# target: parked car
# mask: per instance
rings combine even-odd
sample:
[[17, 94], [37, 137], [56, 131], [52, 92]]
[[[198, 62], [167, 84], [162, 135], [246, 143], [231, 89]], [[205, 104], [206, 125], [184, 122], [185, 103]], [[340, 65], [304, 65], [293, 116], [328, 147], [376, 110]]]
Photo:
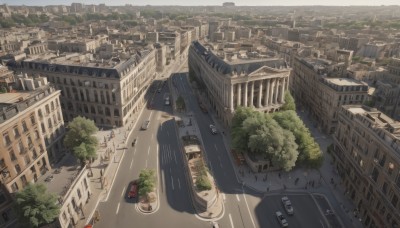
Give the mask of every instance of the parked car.
[[208, 127], [210, 127], [211, 133], [214, 134], [212, 135], [217, 134], [217, 128], [213, 125], [212, 124]]
[[276, 216], [282, 227], [288, 227], [288, 223], [286, 219], [280, 211], [277, 211], [276, 214]]
[[281, 197], [283, 198], [281, 199], [284, 207], [286, 211], [289, 215], [293, 215], [294, 214], [294, 210], [292, 205], [291, 202], [287, 196], [283, 196], [285, 197]]
[[151, 121], [147, 120], [142, 124], [141, 129], [142, 130], [147, 130], [150, 122]]
[[138, 185], [137, 181], [132, 181], [130, 185], [130, 188], [128, 194], [128, 198], [135, 198], [137, 195], [138, 189]]

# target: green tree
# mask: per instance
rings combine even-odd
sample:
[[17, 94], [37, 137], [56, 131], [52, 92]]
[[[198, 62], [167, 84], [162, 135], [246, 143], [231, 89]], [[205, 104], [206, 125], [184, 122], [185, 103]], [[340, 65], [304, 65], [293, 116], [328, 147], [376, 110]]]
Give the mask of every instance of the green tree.
[[318, 168], [322, 163], [322, 154], [320, 150], [319, 145], [316, 143], [309, 130], [298, 116], [295, 111], [289, 110], [288, 111], [278, 112], [272, 114], [272, 116], [278, 123], [281, 127], [292, 132], [295, 137], [297, 146], [298, 144], [299, 154], [298, 163], [306, 166], [312, 168]]
[[64, 145], [69, 149], [73, 151], [74, 155], [80, 160], [83, 165], [86, 160], [96, 157], [96, 149], [98, 144], [98, 140], [94, 135], [98, 130], [94, 123], [94, 121], [87, 119], [83, 117], [75, 117], [73, 121], [69, 123], [67, 127], [68, 131], [64, 139]]
[[146, 169], [142, 169], [139, 175], [139, 195], [143, 196], [147, 196], [147, 194], [153, 191], [155, 186], [155, 174], [154, 170]]
[[204, 191], [211, 190], [212, 188], [211, 183], [208, 178], [207, 175], [199, 175], [196, 179], [196, 188], [200, 191]]
[[182, 96], [179, 96], [176, 101], [176, 105], [179, 110], [185, 110], [186, 107], [185, 102]]
[[20, 221], [25, 227], [39, 227], [43, 225], [48, 224], [54, 221], [58, 216], [60, 212], [59, 205], [57, 201], [57, 197], [53, 194], [49, 194], [46, 190], [45, 185], [41, 184], [30, 184], [22, 190], [16, 193], [14, 206]]
[[281, 110], [285, 111], [286, 110], [296, 110], [295, 101], [293, 97], [292, 96], [289, 91], [285, 91], [284, 98], [285, 103], [282, 107]]
[[237, 150], [242, 151], [247, 151], [247, 148], [249, 135], [247, 131], [243, 130], [243, 123], [246, 119], [255, 115], [255, 113], [253, 109], [252, 108], [238, 107], [235, 111], [232, 121], [231, 129], [232, 147]]

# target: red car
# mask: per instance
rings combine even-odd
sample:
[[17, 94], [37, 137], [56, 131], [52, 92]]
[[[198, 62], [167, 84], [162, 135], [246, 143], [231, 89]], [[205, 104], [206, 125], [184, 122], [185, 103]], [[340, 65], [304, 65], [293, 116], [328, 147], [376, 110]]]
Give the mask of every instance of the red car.
[[128, 198], [135, 198], [137, 196], [138, 188], [138, 183], [136, 181], [132, 181], [134, 182], [131, 182], [130, 189], [128, 193]]

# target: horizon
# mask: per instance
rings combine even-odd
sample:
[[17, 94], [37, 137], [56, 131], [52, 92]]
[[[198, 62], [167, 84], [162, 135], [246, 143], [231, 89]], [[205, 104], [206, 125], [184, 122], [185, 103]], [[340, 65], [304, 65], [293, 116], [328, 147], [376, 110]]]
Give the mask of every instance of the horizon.
[[26, 0], [0, 0], [0, 4], [6, 4], [10, 6], [37, 6], [60, 5], [64, 5], [68, 6], [72, 3], [81, 3], [85, 5], [92, 5], [105, 4], [108, 6], [123, 6], [127, 4], [130, 4], [134, 6], [198, 6], [222, 6], [222, 3], [227, 2], [234, 2], [236, 6], [276, 6], [287, 7], [316, 6], [330, 6], [334, 7], [343, 6], [347, 7], [356, 6], [400, 6], [399, 1], [397, 0], [384, 0], [380, 1], [372, 0], [353, 0], [350, 5], [348, 1], [344, 0], [330, 1], [307, 0], [303, 0], [301, 5], [299, 1], [291, 0], [271, 0], [266, 5], [264, 0], [252, 0], [248, 1], [244, 0], [233, 1], [205, 0], [204, 4], [198, 5], [186, 4], [191, 1], [179, 0], [172, 0], [168, 2], [171, 4], [165, 4], [165, 1], [161, 0], [153, 0], [147, 1], [141, 0], [133, 2], [128, 0], [114, 0], [116, 1], [106, 0], [101, 1], [93, 0], [84, 1], [66, 0], [68, 1], [54, 0], [28, 1]]

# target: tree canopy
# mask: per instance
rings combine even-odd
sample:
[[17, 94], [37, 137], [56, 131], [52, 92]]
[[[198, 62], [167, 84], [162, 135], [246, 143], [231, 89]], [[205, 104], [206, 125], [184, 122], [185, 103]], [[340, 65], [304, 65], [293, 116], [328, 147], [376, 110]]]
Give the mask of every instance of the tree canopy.
[[42, 225], [48, 224], [54, 221], [58, 217], [60, 210], [57, 200], [56, 196], [47, 192], [45, 185], [41, 184], [30, 184], [22, 190], [16, 193], [15, 198], [15, 202], [14, 206], [20, 221], [25, 227], [38, 227]]
[[288, 110], [290, 111], [277, 112], [272, 114], [273, 118], [278, 122], [281, 127], [292, 132], [296, 140], [295, 140], [298, 146], [299, 152], [299, 156], [298, 163], [306, 166], [312, 168], [317, 168], [322, 164], [323, 158], [320, 149], [319, 145], [316, 143], [309, 130], [298, 116], [295, 111]]
[[144, 196], [153, 191], [155, 186], [155, 174], [154, 170], [146, 169], [141, 170], [141, 171], [139, 175], [139, 195]]
[[285, 90], [284, 99], [285, 103], [282, 107], [281, 110], [285, 111], [286, 110], [291, 110], [295, 111], [296, 110], [295, 101], [294, 99], [288, 90], [286, 92]]
[[235, 112], [232, 122], [232, 128], [231, 132], [232, 140], [232, 146], [235, 150], [264, 155], [265, 158], [270, 160], [274, 166], [280, 167], [287, 171], [292, 169], [297, 163], [308, 167], [315, 168], [319, 167], [322, 163], [322, 154], [318, 145], [312, 137], [308, 129], [294, 111], [290, 110], [289, 111], [277, 112], [271, 115], [258, 112], [249, 108], [239, 107]]
[[91, 158], [96, 157], [96, 149], [98, 144], [98, 140], [94, 135], [98, 130], [94, 123], [94, 121], [87, 119], [83, 117], [75, 117], [73, 121], [69, 123], [67, 127], [68, 131], [64, 139], [64, 144], [67, 148], [72, 150], [74, 155], [79, 159], [82, 163]]

